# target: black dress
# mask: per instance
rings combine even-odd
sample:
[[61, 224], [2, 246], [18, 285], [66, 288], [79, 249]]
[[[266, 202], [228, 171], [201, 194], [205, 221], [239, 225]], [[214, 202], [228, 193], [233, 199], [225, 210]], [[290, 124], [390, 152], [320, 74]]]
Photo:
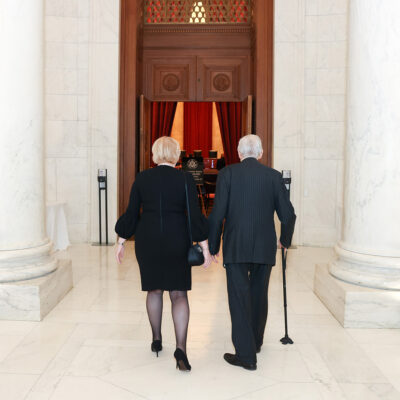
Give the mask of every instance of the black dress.
[[135, 250], [140, 269], [142, 290], [146, 291], [159, 289], [164, 290], [191, 290], [191, 269], [187, 261], [187, 254], [190, 243], [188, 229], [186, 209], [185, 176], [187, 181], [192, 227], [193, 241], [205, 241], [208, 236], [208, 221], [201, 213], [198, 201], [196, 186], [192, 176], [169, 166], [159, 166], [138, 174], [131, 190], [128, 208], [116, 223], [115, 230], [120, 237], [127, 239], [135, 234]]

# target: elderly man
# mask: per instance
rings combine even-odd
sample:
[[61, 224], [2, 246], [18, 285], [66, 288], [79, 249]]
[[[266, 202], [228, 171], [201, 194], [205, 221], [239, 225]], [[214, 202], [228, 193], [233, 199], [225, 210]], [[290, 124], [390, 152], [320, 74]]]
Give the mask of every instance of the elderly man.
[[279, 247], [290, 247], [296, 217], [281, 175], [278, 171], [263, 165], [258, 160], [262, 157], [263, 151], [259, 136], [249, 134], [239, 140], [238, 151], [241, 163], [228, 166], [219, 172], [214, 207], [209, 219], [210, 228], [209, 247], [212, 255], [218, 255], [223, 225], [225, 220], [223, 240], [223, 261], [226, 268], [229, 305], [232, 324], [232, 340], [237, 354], [225, 353], [224, 358], [228, 363], [250, 370], [256, 370], [256, 353], [261, 351], [268, 310], [268, 287], [271, 270], [276, 261], [277, 241], [274, 223], [274, 212], [276, 211], [282, 225]]

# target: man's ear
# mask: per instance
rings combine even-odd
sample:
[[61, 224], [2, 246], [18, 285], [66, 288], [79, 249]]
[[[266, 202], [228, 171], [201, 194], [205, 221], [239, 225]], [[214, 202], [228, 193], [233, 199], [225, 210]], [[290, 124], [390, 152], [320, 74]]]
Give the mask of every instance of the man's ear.
[[242, 155], [238, 150], [238, 155], [241, 162], [243, 158], [243, 156]]
[[260, 160], [262, 158], [263, 154], [263, 150], [261, 150], [261, 152], [258, 158], [256, 159]]

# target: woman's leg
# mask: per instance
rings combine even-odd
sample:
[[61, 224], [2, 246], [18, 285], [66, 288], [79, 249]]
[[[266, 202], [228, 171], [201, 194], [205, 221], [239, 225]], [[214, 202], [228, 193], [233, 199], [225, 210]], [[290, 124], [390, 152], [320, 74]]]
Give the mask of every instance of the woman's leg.
[[186, 345], [188, 328], [189, 318], [190, 311], [188, 302], [187, 291], [170, 291], [170, 297], [172, 305], [172, 315], [175, 329], [176, 341], [176, 347], [182, 349], [186, 354]]
[[162, 321], [163, 301], [163, 290], [154, 290], [152, 291], [148, 291], [147, 295], [146, 304], [147, 311], [152, 330], [153, 340], [161, 340], [161, 325]]

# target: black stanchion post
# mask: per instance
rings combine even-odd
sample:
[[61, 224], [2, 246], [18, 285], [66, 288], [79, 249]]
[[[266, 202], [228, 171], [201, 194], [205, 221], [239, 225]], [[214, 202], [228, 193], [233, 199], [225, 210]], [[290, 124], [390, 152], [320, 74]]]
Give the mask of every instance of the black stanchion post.
[[[113, 245], [113, 243], [109, 243], [108, 236], [108, 196], [107, 173], [107, 169], [99, 169], [97, 177], [98, 182], [99, 198], [99, 243], [93, 243], [93, 245], [100, 245], [98, 246], [107, 245]], [[105, 236], [106, 240], [104, 245], [102, 242], [102, 198], [101, 194], [103, 190], [105, 194], [105, 231], [106, 229]]]
[[[286, 278], [286, 269], [287, 251], [283, 248], [281, 249], [282, 259], [282, 270], [283, 292], [284, 308], [285, 330], [285, 336], [280, 340], [282, 344], [286, 345], [287, 344], [294, 344], [293, 340], [289, 337], [288, 332], [287, 306]], [[282, 173], [283, 180], [287, 190], [290, 199], [291, 170], [283, 170]]]
[[291, 171], [289, 170], [284, 170], [283, 169], [282, 174], [283, 181], [288, 192], [288, 195], [290, 199], [291, 178]]
[[108, 242], [108, 194], [107, 186], [106, 184], [105, 195], [105, 220], [106, 238], [106, 245], [110, 244]]
[[102, 229], [101, 222], [102, 218], [101, 213], [101, 193], [100, 182], [99, 185], [99, 191], [98, 189], [99, 196], [99, 245], [103, 244], [102, 243]]
[[[99, 186], [98, 184], [99, 194], [99, 245], [102, 245], [102, 225], [101, 204], [101, 193], [103, 190], [107, 191], [107, 169], [99, 169], [98, 172], [98, 180]], [[107, 214], [107, 197], [105, 200], [105, 204], [106, 216]]]

